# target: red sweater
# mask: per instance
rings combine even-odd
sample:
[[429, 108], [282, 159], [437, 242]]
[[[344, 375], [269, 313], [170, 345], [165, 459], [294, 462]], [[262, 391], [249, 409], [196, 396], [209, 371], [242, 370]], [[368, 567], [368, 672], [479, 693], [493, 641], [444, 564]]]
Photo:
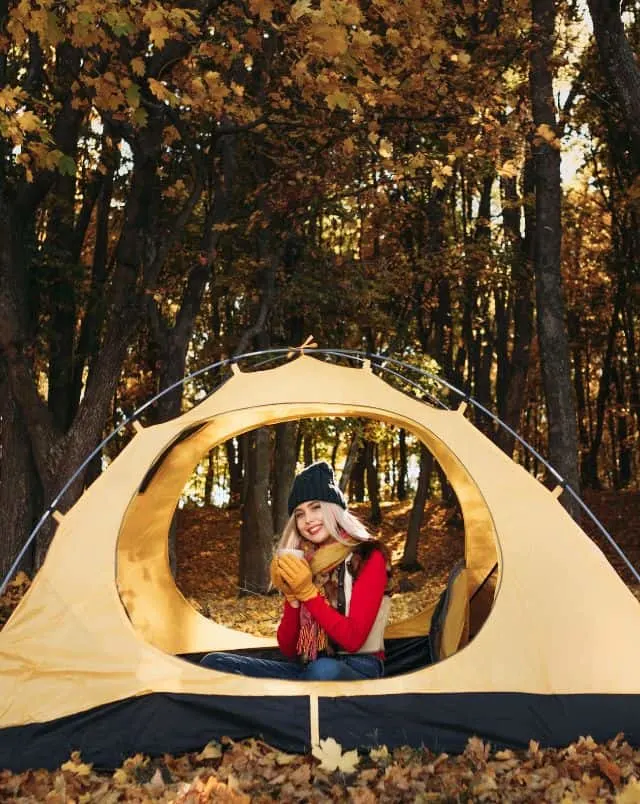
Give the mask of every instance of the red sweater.
[[[363, 565], [353, 585], [348, 615], [343, 615], [330, 606], [326, 599], [319, 594], [304, 603], [311, 615], [341, 649], [348, 652], [357, 652], [364, 643], [372, 627], [380, 607], [387, 582], [386, 561], [380, 550], [374, 550]], [[300, 609], [285, 602], [284, 612], [277, 631], [278, 644], [282, 653], [292, 658], [297, 655], [296, 648], [300, 624]], [[378, 654], [382, 658], [383, 652]]]

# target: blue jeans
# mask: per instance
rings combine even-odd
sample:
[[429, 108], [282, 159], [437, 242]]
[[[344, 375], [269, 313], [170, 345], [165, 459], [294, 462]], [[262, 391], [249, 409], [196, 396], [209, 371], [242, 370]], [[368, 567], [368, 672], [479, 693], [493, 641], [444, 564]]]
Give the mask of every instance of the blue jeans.
[[265, 659], [233, 653], [216, 652], [205, 655], [199, 663], [206, 667], [224, 672], [259, 678], [268, 678], [290, 680], [319, 681], [362, 680], [382, 678], [384, 666], [382, 660], [370, 654], [340, 654], [334, 657], [321, 657], [305, 665], [299, 662], [273, 659]]

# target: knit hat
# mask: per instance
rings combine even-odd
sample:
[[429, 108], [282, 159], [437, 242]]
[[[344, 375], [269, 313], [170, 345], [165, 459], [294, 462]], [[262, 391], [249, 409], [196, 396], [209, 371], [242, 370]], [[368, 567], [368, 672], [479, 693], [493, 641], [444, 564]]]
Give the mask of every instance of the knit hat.
[[308, 466], [297, 475], [292, 485], [288, 500], [288, 511], [290, 516], [294, 509], [303, 502], [314, 500], [319, 500], [334, 503], [345, 509], [347, 508], [346, 501], [341, 491], [335, 482], [333, 470], [326, 461], [319, 461]]

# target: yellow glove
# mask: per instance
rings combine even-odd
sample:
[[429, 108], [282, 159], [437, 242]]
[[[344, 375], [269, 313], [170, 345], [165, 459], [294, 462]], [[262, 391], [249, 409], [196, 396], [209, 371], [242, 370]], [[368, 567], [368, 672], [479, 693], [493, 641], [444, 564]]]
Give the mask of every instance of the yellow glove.
[[316, 596], [320, 593], [312, 581], [312, 572], [309, 564], [305, 561], [295, 556], [289, 554], [285, 554], [278, 557], [278, 565], [281, 576], [284, 581], [299, 601], [306, 601]]
[[286, 583], [282, 577], [278, 564], [278, 557], [274, 557], [270, 565], [270, 575], [271, 585], [282, 593], [290, 604], [296, 606], [298, 605], [298, 600]]

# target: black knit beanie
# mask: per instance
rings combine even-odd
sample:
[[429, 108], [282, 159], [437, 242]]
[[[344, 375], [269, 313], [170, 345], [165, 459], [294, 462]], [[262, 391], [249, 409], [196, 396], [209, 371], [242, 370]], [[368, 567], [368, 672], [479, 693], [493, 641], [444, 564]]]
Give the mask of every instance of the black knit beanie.
[[309, 465], [296, 476], [292, 485], [288, 500], [288, 511], [290, 516], [296, 507], [305, 501], [318, 500], [334, 503], [346, 510], [347, 506], [346, 501], [341, 491], [335, 482], [333, 470], [324, 460]]

